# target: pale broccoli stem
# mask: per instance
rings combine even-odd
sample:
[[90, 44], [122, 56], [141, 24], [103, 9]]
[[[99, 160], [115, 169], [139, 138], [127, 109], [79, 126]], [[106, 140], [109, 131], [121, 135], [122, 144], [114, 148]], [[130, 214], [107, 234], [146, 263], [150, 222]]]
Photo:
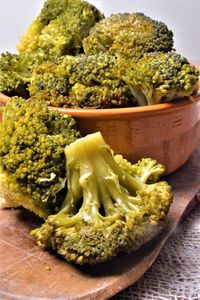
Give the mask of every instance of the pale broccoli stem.
[[[68, 192], [61, 209], [60, 213], [56, 216], [56, 226], [70, 227], [82, 220], [93, 223], [101, 222], [107, 218], [110, 220], [119, 219], [119, 209], [116, 213], [116, 206], [120, 207], [124, 211], [134, 210], [139, 211], [138, 205], [141, 200], [140, 198], [136, 196], [136, 191], [144, 188], [145, 184], [138, 179], [131, 176], [116, 163], [110, 148], [106, 145], [100, 132], [98, 132], [78, 140], [69, 146], [66, 147], [65, 152], [67, 160], [68, 180]], [[77, 205], [81, 199], [83, 202], [78, 212], [77, 210]], [[63, 218], [63, 215], [69, 214], [70, 218]], [[103, 207], [104, 213], [102, 214], [100, 210]], [[70, 216], [71, 213], [75, 216]]]

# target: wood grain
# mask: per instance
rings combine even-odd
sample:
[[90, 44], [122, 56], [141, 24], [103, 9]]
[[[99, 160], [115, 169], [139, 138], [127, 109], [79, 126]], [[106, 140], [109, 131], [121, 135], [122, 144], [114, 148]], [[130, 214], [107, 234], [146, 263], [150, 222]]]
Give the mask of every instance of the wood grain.
[[200, 183], [200, 144], [192, 157], [183, 167], [167, 178], [173, 187], [174, 195], [174, 201], [169, 213], [167, 226], [157, 237], [137, 251], [131, 254], [122, 254], [113, 259], [109, 262], [92, 267], [79, 267], [69, 264], [55, 254], [41, 249], [37, 246], [33, 238], [29, 236], [29, 231], [39, 225], [41, 221], [28, 212], [19, 209], [15, 210], [4, 210], [0, 212], [0, 222], [1, 230], [0, 237], [1, 241], [0, 256], [1, 275], [0, 292], [0, 298], [4, 300], [12, 299], [35, 300], [47, 299], [68, 300], [94, 300], [107, 299], [138, 280], [151, 265], [158, 255], [163, 245], [169, 236], [174, 232], [182, 218], [186, 215], [199, 199], [195, 194], [199, 195]]

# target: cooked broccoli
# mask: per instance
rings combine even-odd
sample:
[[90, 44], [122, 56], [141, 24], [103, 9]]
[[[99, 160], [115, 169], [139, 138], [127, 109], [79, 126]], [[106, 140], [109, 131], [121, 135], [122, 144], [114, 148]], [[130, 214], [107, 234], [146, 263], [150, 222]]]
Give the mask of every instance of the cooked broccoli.
[[134, 61], [130, 62], [130, 60], [121, 60], [116, 71], [121, 78], [130, 86], [131, 90], [139, 105], [149, 105], [158, 104], [163, 102], [167, 102], [189, 96], [197, 90], [198, 86], [198, 81], [199, 71], [187, 61], [187, 59], [174, 52], [169, 53], [153, 52], [145, 55], [135, 63]]
[[122, 155], [115, 155], [114, 157], [115, 161], [131, 175], [135, 177], [138, 177], [142, 182], [147, 183], [155, 183], [160, 180], [160, 178], [165, 171], [165, 169], [163, 165], [158, 163], [155, 159], [148, 158], [144, 158], [140, 160], [136, 163], [132, 164], [125, 159]]
[[42, 51], [36, 51], [35, 53], [27, 54], [15, 54], [8, 52], [0, 54], [0, 92], [1, 92], [9, 96], [19, 96], [25, 98], [29, 98], [29, 93], [27, 87], [30, 81], [32, 74], [34, 68], [44, 61], [48, 60], [53, 61], [57, 60], [57, 57], [47, 54]]
[[[68, 261], [80, 264], [88, 263], [93, 264], [105, 261], [113, 257], [120, 251], [130, 251], [136, 249], [155, 235], [164, 223], [169, 208], [172, 201], [172, 195], [170, 186], [164, 181], [157, 182], [150, 184], [146, 182], [151, 178], [151, 169], [153, 182], [164, 171], [163, 166], [159, 165], [149, 159], [139, 162], [138, 165], [131, 168], [130, 164], [120, 156], [114, 157], [112, 151], [103, 139], [101, 134], [98, 132], [79, 139], [65, 148], [66, 159], [67, 163], [68, 192], [60, 210], [57, 214], [49, 216], [41, 227], [32, 231], [31, 234], [36, 237], [39, 245], [46, 248], [52, 248], [62, 255]], [[146, 171], [148, 174], [145, 178]], [[132, 175], [133, 172], [136, 176]]]
[[7, 52], [6, 53], [2, 53], [0, 56], [0, 92], [1, 92], [9, 96], [12, 96], [17, 95], [26, 98], [28, 97], [27, 85], [30, 81], [32, 65], [32, 61], [30, 59], [27, 55], [22, 55], [14, 54]]
[[135, 106], [135, 100], [131, 93], [129, 86], [123, 82], [120, 78], [117, 78], [114, 69], [117, 59], [114, 55], [109, 55], [105, 53], [93, 55], [80, 55], [75, 57], [69, 56], [62, 56], [58, 64], [45, 63], [34, 70], [30, 85], [29, 86], [30, 95], [36, 99], [42, 99], [46, 101], [48, 105], [87, 108], [85, 107], [101, 108], [105, 108], [131, 106]]
[[167, 52], [172, 50], [173, 46], [173, 34], [164, 23], [153, 20], [142, 13], [117, 13], [119, 14], [114, 14], [102, 20], [91, 29], [89, 36], [85, 38], [83, 42], [84, 52], [87, 54], [93, 54], [108, 51], [112, 53], [116, 53], [118, 56], [133, 57], [137, 58], [142, 56], [146, 52], [160, 51]]
[[2, 124], [0, 124], [0, 187], [0, 198], [2, 207], [18, 206], [22, 205], [26, 208], [31, 210], [41, 217], [45, 217], [49, 214], [55, 212], [62, 199], [59, 191], [65, 187], [66, 177], [64, 147], [79, 138], [80, 134], [75, 128], [75, 121], [70, 116], [62, 115], [55, 111], [50, 111], [44, 102], [35, 102], [30, 99], [26, 100], [18, 97], [13, 97], [7, 104], [3, 112]]
[[50, 61], [44, 62], [40, 65], [36, 67], [33, 71], [30, 83], [28, 87], [29, 92], [31, 97], [35, 100], [41, 100], [45, 101], [49, 105], [58, 106], [62, 106], [66, 103], [66, 99], [68, 96], [70, 86], [67, 78], [62, 77], [64, 76], [59, 77], [57, 73], [57, 69], [59, 63], [63, 57], [59, 57], [57, 61]]
[[42, 49], [48, 53], [52, 53], [57, 55], [70, 54], [74, 55], [82, 51], [82, 40], [88, 35], [90, 28], [94, 26], [96, 22], [97, 22], [103, 18], [103, 16], [97, 8], [85, 1], [79, 0], [47, 0], [44, 5], [40, 13], [33, 22], [22, 37], [17, 47], [20, 53], [28, 53], [33, 52], [37, 49]]

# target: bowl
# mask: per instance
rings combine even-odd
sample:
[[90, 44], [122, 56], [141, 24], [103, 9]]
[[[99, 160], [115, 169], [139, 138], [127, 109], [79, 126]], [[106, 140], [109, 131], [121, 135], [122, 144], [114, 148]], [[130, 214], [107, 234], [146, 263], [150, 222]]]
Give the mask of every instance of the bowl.
[[[103, 109], [76, 109], [49, 107], [53, 110], [57, 110], [62, 114], [68, 114], [75, 118], [82, 135], [93, 133], [100, 130], [105, 140], [109, 144], [116, 154], [121, 154], [130, 161], [134, 162], [144, 157], [150, 157], [165, 165], [167, 174], [171, 173], [179, 168], [189, 159], [200, 140], [200, 92], [192, 97], [186, 98], [176, 103], [169, 103], [140, 107]], [[4, 106], [9, 97], [0, 94], [0, 105]]]

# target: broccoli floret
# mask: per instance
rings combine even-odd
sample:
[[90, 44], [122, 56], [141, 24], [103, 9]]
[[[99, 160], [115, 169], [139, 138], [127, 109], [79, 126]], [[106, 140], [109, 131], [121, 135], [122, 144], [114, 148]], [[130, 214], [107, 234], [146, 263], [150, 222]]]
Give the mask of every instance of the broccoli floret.
[[[152, 178], [155, 179], [154, 173], [155, 163], [148, 160], [140, 164], [139, 169], [144, 167], [145, 171], [138, 171], [135, 177], [130, 174], [130, 166], [125, 167], [126, 161], [119, 157], [115, 159], [112, 151], [109, 146], [105, 143], [101, 134], [97, 132], [76, 141], [65, 148], [67, 164], [68, 190], [66, 197], [62, 205], [62, 209], [57, 214], [49, 216], [41, 227], [32, 231], [31, 234], [36, 237], [39, 245], [46, 248], [52, 248], [62, 255], [68, 261], [80, 264], [88, 263], [93, 264], [105, 261], [113, 257], [120, 251], [129, 251], [137, 249], [145, 242], [153, 237], [163, 225], [169, 208], [172, 201], [172, 194], [170, 186], [164, 181], [149, 184], [145, 182], [151, 177], [151, 170], [145, 179], [144, 173], [148, 170], [152, 169]], [[122, 162], [123, 166], [117, 163], [117, 159]]]
[[71, 86], [67, 77], [57, 75], [57, 69], [59, 64], [62, 61], [63, 57], [60, 57], [56, 59], [58, 60], [44, 62], [33, 70], [32, 75], [28, 89], [31, 97], [36, 101], [41, 100], [46, 101], [47, 105], [60, 106], [64, 106], [68, 98], [69, 90]]
[[[0, 198], [3, 198], [2, 206], [22, 206], [33, 211], [40, 216], [44, 217], [51, 213], [55, 212], [61, 201], [60, 192], [65, 186], [66, 179], [65, 160], [64, 150], [65, 146], [76, 140], [81, 134], [75, 129], [75, 122], [72, 117], [65, 115], [60, 115], [58, 112], [49, 110], [45, 103], [41, 102], [35, 102], [31, 99], [25, 100], [14, 96], [7, 104], [3, 112], [2, 124], [0, 126], [0, 174], [1, 172], [0, 183], [1, 187]], [[11, 199], [18, 189], [16, 196]]]
[[147, 183], [155, 183], [160, 180], [161, 177], [165, 171], [165, 169], [163, 165], [158, 163], [155, 159], [149, 158], [143, 158], [136, 163], [132, 164], [125, 159], [124, 159], [122, 155], [115, 155], [114, 157], [115, 161], [131, 175], [135, 177], [139, 177], [142, 182]]
[[87, 54], [92, 54], [109, 51], [123, 57], [133, 57], [138, 58], [147, 52], [160, 51], [167, 52], [172, 50], [173, 46], [173, 34], [164, 23], [153, 20], [142, 13], [117, 13], [119, 14], [114, 14], [102, 20], [91, 29], [89, 36], [85, 38], [83, 42], [84, 52]]
[[35, 53], [27, 54], [15, 54], [8, 52], [0, 54], [0, 92], [9, 96], [19, 96], [25, 98], [29, 98], [29, 93], [27, 89], [29, 83], [31, 79], [32, 73], [34, 68], [39, 65], [44, 61], [48, 60], [50, 61], [54, 61], [58, 58], [52, 55], [47, 54], [42, 51], [36, 51]]
[[123, 82], [120, 78], [117, 78], [114, 69], [117, 59], [114, 55], [109, 55], [105, 53], [94, 55], [80, 55], [75, 57], [69, 56], [63, 56], [57, 65], [45, 63], [34, 70], [29, 89], [31, 96], [35, 99], [44, 99], [48, 105], [87, 108], [102, 108], [135, 106], [135, 101], [128, 85]]
[[81, 0], [47, 0], [44, 5], [39, 15], [35, 19], [22, 37], [17, 47], [20, 53], [29, 53], [33, 52], [37, 49], [41, 49], [46, 52], [58, 55], [70, 54], [74, 55], [82, 51], [82, 40], [88, 35], [90, 28], [94, 26], [96, 22], [97, 22], [103, 18], [103, 16], [99, 10], [91, 4]]
[[17, 95], [26, 98], [28, 97], [27, 85], [30, 81], [32, 66], [32, 62], [28, 56], [26, 55], [22, 55], [14, 54], [7, 52], [6, 53], [2, 53], [0, 56], [0, 92], [1, 92], [9, 96], [12, 96]]
[[187, 61], [187, 59], [174, 52], [169, 53], [155, 52], [146, 54], [135, 63], [132, 59], [132, 62], [126, 60], [121, 60], [116, 71], [121, 78], [130, 86], [132, 93], [135, 97], [139, 105], [149, 105], [158, 104], [163, 102], [167, 102], [189, 96], [195, 92], [198, 88], [198, 81], [199, 71]]

